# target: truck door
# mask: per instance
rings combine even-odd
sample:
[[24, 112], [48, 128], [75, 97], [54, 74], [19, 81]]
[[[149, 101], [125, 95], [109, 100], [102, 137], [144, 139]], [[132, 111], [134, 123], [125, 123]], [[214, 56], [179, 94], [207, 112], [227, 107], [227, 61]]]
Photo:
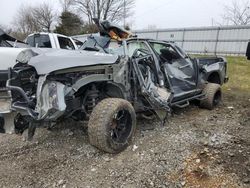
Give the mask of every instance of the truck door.
[[154, 49], [158, 54], [161, 62], [161, 65], [169, 82], [170, 86], [172, 90], [176, 95], [180, 95], [184, 92], [189, 92], [195, 89], [196, 89], [196, 74], [195, 67], [193, 63], [190, 59], [186, 57], [177, 50], [171, 45], [167, 43], [159, 43], [151, 42], [151, 44]]

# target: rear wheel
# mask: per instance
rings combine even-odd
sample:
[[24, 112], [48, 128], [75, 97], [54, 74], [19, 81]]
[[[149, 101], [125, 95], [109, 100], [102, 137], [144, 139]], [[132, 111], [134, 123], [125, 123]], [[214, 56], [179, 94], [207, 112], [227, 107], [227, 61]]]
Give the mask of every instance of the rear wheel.
[[88, 125], [88, 129], [89, 139], [91, 144], [99, 149], [109, 153], [118, 153], [126, 149], [131, 141], [136, 129], [136, 115], [133, 107], [128, 101], [121, 99], [112, 98], [108, 98], [100, 102], [94, 109], [90, 117]]
[[200, 105], [203, 109], [204, 108], [211, 110], [213, 109], [221, 103], [222, 99], [222, 95], [221, 86], [219, 84], [209, 83], [208, 83], [204, 89], [203, 92], [205, 95], [205, 99], [200, 101]]

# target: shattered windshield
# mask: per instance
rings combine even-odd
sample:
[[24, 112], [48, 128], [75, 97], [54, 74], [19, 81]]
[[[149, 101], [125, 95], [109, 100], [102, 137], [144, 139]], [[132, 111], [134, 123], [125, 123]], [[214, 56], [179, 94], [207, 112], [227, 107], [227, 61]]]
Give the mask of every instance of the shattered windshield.
[[88, 37], [88, 38], [80, 49], [81, 50], [92, 51], [96, 51], [111, 54], [123, 56], [125, 55], [125, 49], [123, 43], [118, 41], [112, 40], [108, 37], [92, 36]]
[[125, 50], [124, 46], [122, 42], [112, 41], [111, 41], [106, 49], [106, 52], [110, 54], [118, 55], [123, 56], [125, 55]]
[[93, 51], [104, 52], [105, 47], [109, 45], [108, 44], [110, 40], [110, 38], [106, 37], [102, 37], [94, 35], [93, 36], [89, 36], [80, 49], [80, 50]]

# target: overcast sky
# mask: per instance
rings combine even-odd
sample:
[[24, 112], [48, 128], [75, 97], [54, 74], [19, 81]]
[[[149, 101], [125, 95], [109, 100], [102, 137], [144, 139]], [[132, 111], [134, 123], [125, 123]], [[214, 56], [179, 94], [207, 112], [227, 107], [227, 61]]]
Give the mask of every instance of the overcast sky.
[[[189, 27], [208, 26], [212, 26], [212, 19], [221, 22], [221, 15], [223, 14], [224, 6], [225, 4], [229, 4], [232, 0], [136, 0], [135, 12], [133, 16], [127, 20], [133, 24], [133, 29], [143, 29], [148, 27], [148, 25], [155, 26], [158, 28], [172, 28]], [[46, 1], [51, 3], [58, 12], [60, 11], [58, 0], [0, 0], [0, 25], [10, 25], [13, 21], [15, 13], [21, 5], [32, 5]]]

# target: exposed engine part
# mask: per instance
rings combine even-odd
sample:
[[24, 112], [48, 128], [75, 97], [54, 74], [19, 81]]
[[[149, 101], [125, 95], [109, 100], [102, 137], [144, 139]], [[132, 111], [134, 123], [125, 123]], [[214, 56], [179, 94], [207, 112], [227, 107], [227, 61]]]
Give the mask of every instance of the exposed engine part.
[[[37, 74], [33, 67], [20, 67], [19, 70], [15, 70], [18, 68], [12, 69], [14, 70], [10, 73], [15, 77], [10, 80], [6, 82], [6, 88], [7, 86], [12, 89], [11, 95], [14, 102], [17, 101], [25, 103], [28, 103], [28, 106], [34, 109], [35, 107], [36, 100], [35, 99], [34, 101], [36, 92], [37, 84]], [[23, 92], [19, 89], [16, 87], [18, 87], [22, 88]], [[27, 96], [26, 98], [24, 95], [24, 94]]]

